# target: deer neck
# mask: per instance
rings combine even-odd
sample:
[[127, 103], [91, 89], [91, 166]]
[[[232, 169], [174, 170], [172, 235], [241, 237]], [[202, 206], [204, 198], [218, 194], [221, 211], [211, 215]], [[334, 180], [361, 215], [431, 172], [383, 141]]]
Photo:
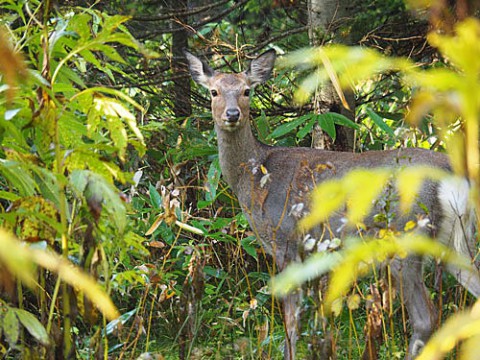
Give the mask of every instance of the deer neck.
[[241, 182], [244, 178], [245, 172], [250, 163], [263, 163], [265, 155], [265, 146], [256, 139], [253, 134], [249, 122], [244, 126], [234, 131], [227, 131], [216, 126], [219, 155], [219, 161], [223, 176], [236, 194]]

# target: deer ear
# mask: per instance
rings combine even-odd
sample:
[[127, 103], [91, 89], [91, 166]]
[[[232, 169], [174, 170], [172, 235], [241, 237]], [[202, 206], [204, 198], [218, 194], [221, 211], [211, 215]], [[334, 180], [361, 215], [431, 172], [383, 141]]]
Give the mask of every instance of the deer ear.
[[256, 59], [252, 60], [249, 67], [246, 72], [246, 74], [250, 81], [252, 87], [260, 83], [264, 83], [270, 77], [276, 58], [276, 53], [274, 49], [271, 49], [258, 56]]
[[185, 50], [182, 50], [187, 60], [190, 72], [192, 77], [194, 81], [203, 86], [209, 89], [209, 80], [214, 74], [214, 70], [208, 65], [192, 54]]

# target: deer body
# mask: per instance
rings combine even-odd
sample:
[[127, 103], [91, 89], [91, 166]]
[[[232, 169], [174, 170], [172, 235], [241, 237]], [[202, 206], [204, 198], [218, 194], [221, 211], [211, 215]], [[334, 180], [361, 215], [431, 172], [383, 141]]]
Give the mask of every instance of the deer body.
[[[254, 86], [267, 80], [272, 70], [275, 58], [275, 53], [270, 50], [252, 61], [248, 70], [239, 74], [218, 73], [190, 53], [185, 52], [193, 79], [210, 90], [212, 97], [212, 113], [218, 140], [220, 166], [225, 179], [235, 193], [252, 228], [265, 250], [273, 256], [280, 271], [290, 263], [299, 259], [299, 255], [304, 249], [304, 241], [306, 237], [320, 242], [333, 237], [342, 237], [355, 230], [344, 226], [343, 215], [332, 216], [327, 224], [320, 225], [306, 234], [299, 231], [297, 223], [309, 210], [309, 195], [315, 186], [328, 179], [339, 178], [355, 168], [365, 168], [370, 169], [382, 167], [396, 168], [414, 165], [427, 165], [449, 170], [450, 166], [447, 156], [427, 150], [411, 149], [366, 152], [361, 154], [336, 152], [307, 148], [291, 148], [267, 146], [256, 139], [251, 130], [249, 118], [249, 92]], [[430, 224], [424, 231], [469, 257], [476, 253], [473, 232], [474, 218], [462, 204], [467, 203], [468, 186], [456, 186], [459, 184], [426, 182], [418, 195], [422, 205], [429, 209], [428, 214], [419, 206], [414, 207], [409, 216], [397, 217], [396, 229], [403, 229], [406, 222], [419, 214], [429, 218]], [[404, 300], [413, 330], [407, 358], [414, 358], [432, 333], [437, 321], [437, 315], [423, 281], [422, 262], [419, 257], [412, 256], [392, 263], [392, 272], [398, 282], [403, 285]], [[286, 332], [285, 359], [294, 359], [297, 333], [299, 294], [294, 293], [284, 298], [284, 319]], [[480, 277], [477, 271], [466, 271], [453, 267], [448, 267], [455, 277], [476, 296], [480, 296]], [[364, 220], [367, 228], [375, 229], [371, 216]], [[378, 209], [373, 209], [372, 214], [378, 213]]]

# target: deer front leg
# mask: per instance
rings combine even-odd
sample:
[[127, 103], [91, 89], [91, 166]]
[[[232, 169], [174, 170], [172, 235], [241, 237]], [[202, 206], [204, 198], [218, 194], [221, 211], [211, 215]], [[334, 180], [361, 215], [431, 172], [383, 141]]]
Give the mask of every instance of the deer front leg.
[[397, 283], [396, 287], [407, 310], [412, 330], [408, 351], [406, 358], [407, 360], [414, 359], [422, 350], [432, 333], [437, 323], [437, 314], [423, 280], [423, 274], [422, 257], [411, 256], [404, 259], [394, 259], [391, 264], [392, 273]]
[[299, 321], [300, 305], [302, 295], [300, 290], [296, 291], [288, 294], [283, 300], [283, 314], [284, 320], [285, 336], [284, 359], [287, 360], [294, 360], [295, 358], [296, 343], [298, 334]]

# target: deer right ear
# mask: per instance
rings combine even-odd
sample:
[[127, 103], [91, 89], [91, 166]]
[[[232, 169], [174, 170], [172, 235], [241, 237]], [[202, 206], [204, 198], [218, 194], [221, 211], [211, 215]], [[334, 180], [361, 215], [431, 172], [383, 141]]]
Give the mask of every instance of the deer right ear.
[[194, 81], [203, 86], [209, 89], [209, 80], [214, 74], [214, 70], [204, 62], [192, 54], [185, 50], [183, 51], [188, 63], [190, 72], [192, 77]]
[[250, 65], [246, 73], [251, 82], [251, 86], [254, 86], [260, 83], [264, 83], [270, 77], [276, 58], [276, 53], [274, 49], [270, 49], [251, 61]]

